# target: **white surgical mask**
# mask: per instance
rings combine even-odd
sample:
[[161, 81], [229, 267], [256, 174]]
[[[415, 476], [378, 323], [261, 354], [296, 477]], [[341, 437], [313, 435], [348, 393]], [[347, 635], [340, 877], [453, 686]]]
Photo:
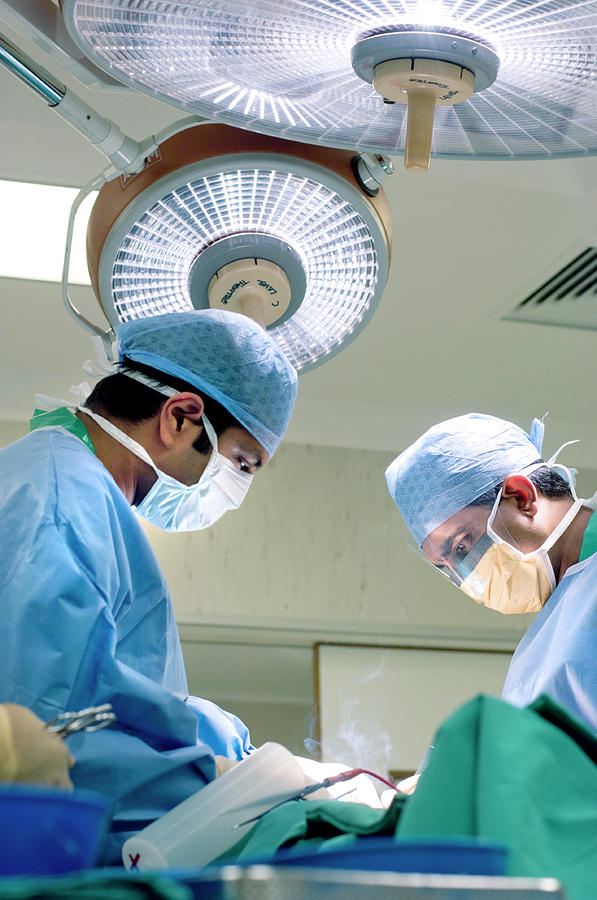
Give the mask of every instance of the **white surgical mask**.
[[576, 498], [566, 514], [546, 540], [538, 549], [525, 554], [501, 538], [492, 528], [501, 498], [500, 490], [488, 521], [486, 534], [473, 546], [450, 577], [461, 590], [477, 602], [505, 614], [518, 614], [540, 611], [557, 585], [548, 551], [570, 525], [582, 506], [594, 506], [593, 502]]
[[213, 448], [209, 461], [198, 482], [192, 485], [186, 485], [159, 469], [142, 446], [110, 422], [87, 408], [80, 408], [81, 412], [89, 416], [108, 434], [151, 467], [157, 475], [157, 479], [136, 509], [137, 513], [147, 521], [165, 531], [180, 532], [200, 530], [210, 527], [227, 511], [238, 508], [244, 499], [251, 484], [253, 476], [239, 470], [217, 450], [217, 437], [213, 428], [204, 415], [202, 422]]

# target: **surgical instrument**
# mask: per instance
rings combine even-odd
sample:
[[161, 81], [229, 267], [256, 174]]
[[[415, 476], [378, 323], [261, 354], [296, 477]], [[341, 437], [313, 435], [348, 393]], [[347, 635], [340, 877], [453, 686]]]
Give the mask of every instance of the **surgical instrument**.
[[317, 783], [309, 785], [297, 792], [291, 794], [274, 804], [268, 809], [252, 817], [232, 826], [233, 830], [253, 822], [256, 822], [268, 813], [289, 801], [303, 799], [318, 790], [327, 788], [335, 784], [352, 779], [359, 775], [364, 774], [381, 781], [398, 792], [400, 791], [394, 784], [382, 776], [365, 769], [360, 768], [356, 768], [345, 771], [333, 776], [330, 776]]
[[112, 707], [110, 703], [92, 707], [75, 712], [64, 712], [45, 724], [45, 729], [63, 738], [78, 731], [93, 732], [104, 728], [116, 720], [116, 716], [112, 711]]

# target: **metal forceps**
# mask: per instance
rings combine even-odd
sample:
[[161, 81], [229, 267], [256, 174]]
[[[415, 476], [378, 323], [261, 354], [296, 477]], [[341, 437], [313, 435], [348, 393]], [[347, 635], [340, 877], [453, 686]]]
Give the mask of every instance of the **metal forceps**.
[[45, 729], [63, 738], [79, 731], [91, 732], [100, 730], [109, 725], [116, 720], [116, 716], [112, 711], [112, 704], [105, 704], [100, 706], [87, 708], [76, 712], [64, 712], [45, 724]]

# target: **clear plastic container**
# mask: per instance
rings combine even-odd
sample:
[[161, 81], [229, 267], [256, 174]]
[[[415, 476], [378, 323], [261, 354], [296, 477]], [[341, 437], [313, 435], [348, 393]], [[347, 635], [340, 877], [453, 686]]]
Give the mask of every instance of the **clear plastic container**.
[[290, 751], [278, 744], [269, 742], [265, 744], [245, 759], [125, 842], [122, 851], [123, 863], [127, 869], [147, 870], [206, 865], [232, 847], [255, 823], [234, 827], [265, 811], [294, 792], [302, 789], [307, 783], [302, 767]]

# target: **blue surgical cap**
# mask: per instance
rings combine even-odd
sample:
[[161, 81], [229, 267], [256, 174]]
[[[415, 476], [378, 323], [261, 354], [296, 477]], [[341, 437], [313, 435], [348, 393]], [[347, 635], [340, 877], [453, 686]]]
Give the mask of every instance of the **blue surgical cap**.
[[515, 473], [540, 460], [544, 428], [543, 424], [535, 418], [529, 436], [517, 425], [489, 415], [472, 413], [448, 420], [432, 427], [392, 462], [385, 474], [389, 491], [412, 535], [420, 546], [430, 533], [483, 494], [501, 484], [508, 474]]
[[221, 404], [255, 437], [271, 456], [275, 451], [288, 425], [297, 393], [297, 373], [280, 348], [266, 332], [248, 317], [231, 312], [215, 310], [194, 310], [132, 320], [116, 327], [120, 361], [125, 357], [132, 361], [150, 366], [165, 374], [185, 381]]

